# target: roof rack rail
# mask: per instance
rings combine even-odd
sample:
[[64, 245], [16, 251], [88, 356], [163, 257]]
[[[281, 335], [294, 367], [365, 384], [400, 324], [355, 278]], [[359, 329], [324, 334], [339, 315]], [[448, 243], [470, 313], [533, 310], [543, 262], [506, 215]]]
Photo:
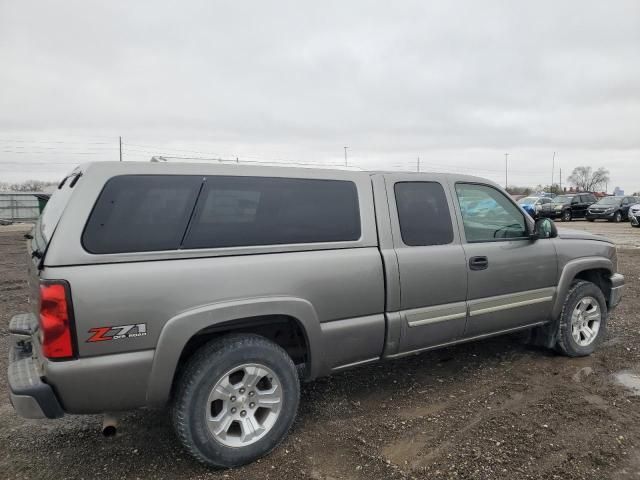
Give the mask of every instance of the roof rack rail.
[[319, 168], [345, 170], [362, 171], [363, 169], [353, 166], [347, 166], [339, 164], [327, 164], [303, 162], [273, 161], [243, 160], [238, 157], [234, 159], [213, 158], [191, 157], [153, 156], [149, 162], [158, 163], [162, 162], [165, 163], [173, 160], [209, 162], [214, 162], [231, 165], [250, 164], [265, 166], [296, 167], [307, 168]]

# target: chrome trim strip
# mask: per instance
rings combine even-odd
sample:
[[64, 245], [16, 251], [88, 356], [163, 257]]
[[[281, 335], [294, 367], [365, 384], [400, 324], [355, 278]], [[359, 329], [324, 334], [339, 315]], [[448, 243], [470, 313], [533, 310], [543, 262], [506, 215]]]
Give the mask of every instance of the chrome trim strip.
[[342, 365], [332, 368], [332, 372], [338, 371], [370, 363], [375, 362], [380, 360], [380, 357], [373, 357], [368, 359], [367, 359], [350, 363]]
[[472, 316], [495, 312], [534, 304], [547, 302], [552, 300], [554, 296], [549, 296], [547, 297], [543, 297], [536, 299], [510, 303], [492, 307], [483, 308], [471, 311], [470, 312], [470, 316]]
[[404, 316], [409, 327], [414, 327], [456, 319], [466, 318], [467, 314], [467, 307], [466, 302], [459, 302], [457, 303], [447, 304], [415, 309], [404, 312]]
[[540, 303], [544, 303], [552, 301], [556, 290], [554, 287], [540, 289], [504, 295], [469, 301], [469, 317], [473, 316], [496, 312]]

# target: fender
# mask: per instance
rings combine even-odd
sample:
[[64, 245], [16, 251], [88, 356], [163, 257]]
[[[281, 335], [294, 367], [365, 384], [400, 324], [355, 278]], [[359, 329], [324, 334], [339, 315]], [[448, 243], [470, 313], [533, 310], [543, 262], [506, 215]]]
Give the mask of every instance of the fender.
[[578, 273], [583, 271], [595, 269], [602, 269], [607, 270], [610, 274], [614, 273], [613, 263], [610, 259], [603, 257], [582, 257], [566, 263], [561, 273], [559, 280], [551, 317], [556, 322], [560, 317], [563, 305], [570, 288], [572, 282]]
[[263, 297], [220, 302], [202, 306], [182, 312], [169, 320], [162, 329], [154, 355], [147, 391], [146, 400], [147, 405], [153, 407], [163, 407], [169, 399], [171, 387], [180, 356], [187, 342], [197, 333], [205, 328], [243, 318], [265, 315], [286, 315], [297, 319], [307, 339], [310, 377], [315, 378], [322, 367], [321, 362], [322, 337], [319, 320], [311, 303], [306, 300], [294, 297], [279, 296], [275, 297]]

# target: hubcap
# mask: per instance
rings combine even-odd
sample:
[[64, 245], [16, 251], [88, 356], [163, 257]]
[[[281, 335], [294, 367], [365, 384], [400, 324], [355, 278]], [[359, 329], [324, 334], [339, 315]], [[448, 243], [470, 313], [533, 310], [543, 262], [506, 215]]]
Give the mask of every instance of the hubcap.
[[282, 405], [282, 389], [280, 381], [273, 371], [264, 365], [251, 363], [241, 365], [229, 371], [219, 379], [209, 395], [206, 407], [205, 418], [209, 431], [218, 442], [230, 447], [243, 447], [251, 444], [259, 440], [270, 431], [278, 419]]
[[572, 314], [571, 324], [572, 326], [572, 335], [574, 339], [579, 346], [587, 346], [593, 342], [597, 336], [600, 326], [602, 317], [600, 307], [596, 299], [588, 296], [583, 298], [579, 301]]

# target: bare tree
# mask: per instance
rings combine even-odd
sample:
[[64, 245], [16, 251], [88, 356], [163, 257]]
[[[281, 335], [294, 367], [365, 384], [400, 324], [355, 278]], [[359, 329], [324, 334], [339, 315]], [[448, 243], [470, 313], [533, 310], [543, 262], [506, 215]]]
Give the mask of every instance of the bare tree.
[[583, 166], [575, 167], [572, 173], [568, 178], [568, 181], [576, 187], [578, 191], [591, 192], [601, 189], [605, 184], [609, 182], [609, 172], [607, 169], [600, 167], [594, 172], [591, 167]]

